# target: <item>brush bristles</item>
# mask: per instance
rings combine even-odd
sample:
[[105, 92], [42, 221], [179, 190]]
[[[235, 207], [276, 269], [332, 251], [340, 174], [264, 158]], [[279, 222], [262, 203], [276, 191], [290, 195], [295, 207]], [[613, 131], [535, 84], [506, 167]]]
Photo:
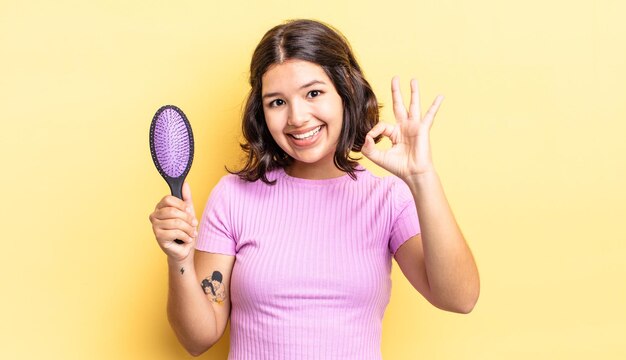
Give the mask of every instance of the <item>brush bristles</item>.
[[158, 162], [163, 172], [168, 176], [174, 178], [181, 176], [187, 167], [190, 157], [191, 148], [190, 139], [187, 127], [183, 118], [178, 112], [171, 108], [166, 108], [161, 112], [156, 120], [153, 136], [155, 154]]

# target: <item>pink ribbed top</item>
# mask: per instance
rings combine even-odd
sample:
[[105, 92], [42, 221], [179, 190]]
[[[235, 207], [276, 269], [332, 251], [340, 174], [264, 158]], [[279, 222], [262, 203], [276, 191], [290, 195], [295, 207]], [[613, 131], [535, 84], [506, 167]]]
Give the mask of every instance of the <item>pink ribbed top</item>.
[[243, 181], [234, 175], [225, 175], [214, 188], [202, 216], [197, 245], [198, 250], [237, 256], [232, 272], [230, 292], [232, 306], [229, 360], [381, 359], [381, 336], [383, 315], [389, 301], [391, 286], [391, 258], [400, 245], [420, 231], [414, 202], [407, 185], [395, 176], [377, 177], [361, 167], [356, 182], [347, 175], [333, 179], [313, 180], [291, 177], [281, 169], [268, 173], [268, 178], [278, 180], [273, 187], [260, 181], [252, 183]]

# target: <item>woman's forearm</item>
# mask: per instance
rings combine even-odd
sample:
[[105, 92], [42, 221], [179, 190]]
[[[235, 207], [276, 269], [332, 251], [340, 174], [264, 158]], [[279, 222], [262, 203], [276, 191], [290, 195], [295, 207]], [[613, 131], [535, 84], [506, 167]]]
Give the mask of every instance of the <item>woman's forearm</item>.
[[219, 338], [214, 310], [202, 289], [196, 275], [193, 260], [183, 263], [179, 263], [168, 259], [169, 282], [167, 312], [169, 321], [179, 340], [190, 354], [197, 356], [201, 354], [213, 345]]
[[438, 306], [453, 311], [467, 313], [472, 310], [479, 296], [479, 274], [472, 254], [457, 224], [447, 200], [437, 173], [433, 171], [405, 180], [412, 192], [419, 217], [424, 254], [424, 260], [431, 293]]

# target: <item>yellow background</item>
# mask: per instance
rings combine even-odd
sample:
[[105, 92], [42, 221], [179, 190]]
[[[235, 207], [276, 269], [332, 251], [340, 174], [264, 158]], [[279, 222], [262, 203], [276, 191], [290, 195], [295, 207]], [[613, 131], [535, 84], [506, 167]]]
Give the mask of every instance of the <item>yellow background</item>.
[[[625, 92], [626, 66], [624, 2], [616, 0], [578, 2], [533, 0], [517, 2], [491, 0], [353, 1], [77, 1], [0, 1], [0, 152], [2, 159], [1, 355], [2, 359], [179, 359], [188, 357], [177, 342], [166, 320], [166, 259], [154, 239], [147, 216], [168, 188], [153, 166], [149, 153], [147, 129], [158, 106], [176, 103], [192, 121], [196, 142], [195, 162], [189, 176], [199, 217], [212, 186], [239, 159], [240, 117], [251, 53], [265, 31], [286, 19], [303, 17], [323, 20], [337, 27], [348, 37], [384, 109], [383, 120], [393, 122], [389, 85], [392, 75], [400, 75], [406, 93], [410, 75], [420, 80], [424, 108], [439, 92], [447, 96], [432, 131], [434, 158], [452, 207], [478, 262], [483, 290], [475, 310], [469, 315], [448, 314], [431, 306], [414, 291], [394, 263], [392, 299], [385, 316], [382, 347], [384, 359], [626, 359], [626, 230]], [[227, 336], [202, 358], [226, 359], [228, 348]], [[385, 173], [365, 160], [364, 164], [378, 174]]]

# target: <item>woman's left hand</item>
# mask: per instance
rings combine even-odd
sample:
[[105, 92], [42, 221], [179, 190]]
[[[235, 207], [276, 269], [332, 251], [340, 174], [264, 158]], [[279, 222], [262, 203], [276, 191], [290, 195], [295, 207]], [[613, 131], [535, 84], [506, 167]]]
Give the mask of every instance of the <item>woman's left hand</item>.
[[[421, 116], [418, 85], [416, 79], [411, 79], [411, 101], [408, 112], [403, 102], [398, 77], [393, 77], [392, 82], [392, 94], [394, 114], [397, 122], [395, 125], [384, 122], [380, 122], [368, 132], [361, 152], [374, 163], [406, 181], [410, 181], [414, 177], [418, 177], [422, 174], [435, 171], [431, 155], [429, 133], [435, 116], [443, 99], [442, 95], [437, 96], [435, 100], [425, 115]], [[393, 144], [390, 149], [383, 151], [376, 148], [374, 139], [381, 134], [389, 138]]]

